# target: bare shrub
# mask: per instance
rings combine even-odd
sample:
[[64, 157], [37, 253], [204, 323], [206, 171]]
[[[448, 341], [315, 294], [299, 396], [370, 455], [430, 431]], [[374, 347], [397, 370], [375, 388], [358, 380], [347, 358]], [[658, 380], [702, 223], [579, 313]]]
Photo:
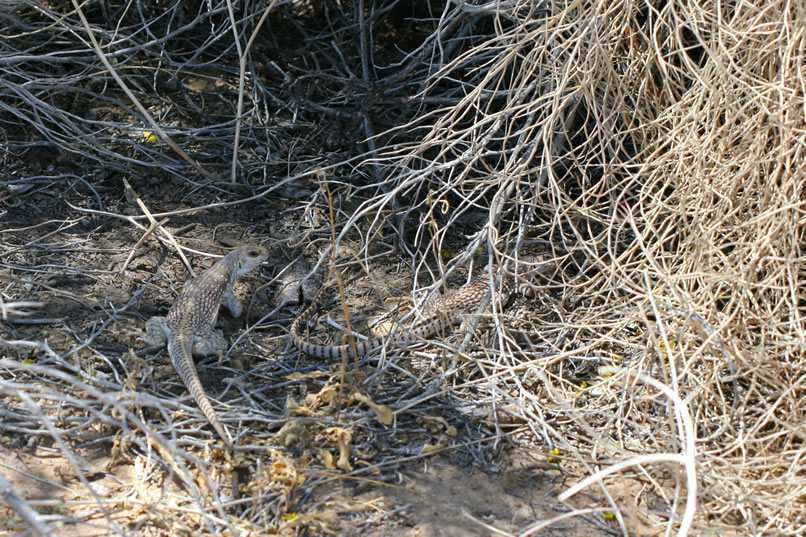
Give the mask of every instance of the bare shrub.
[[[236, 527], [327, 533], [351, 515], [323, 503], [305, 514], [303, 499], [346, 474], [362, 479], [367, 468], [350, 472], [346, 455], [335, 467], [264, 445], [282, 424], [288, 396], [278, 386], [303, 386], [330, 403], [334, 383], [376, 387], [375, 400], [395, 409], [395, 429], [388, 429], [345, 404], [326, 416], [306, 417], [305, 426], [332, 450], [361, 442], [372, 469], [385, 470], [427, 454], [378, 449], [373, 440], [391, 434], [413, 438], [434, 398], [461, 423], [482, 417], [453, 448], [482, 451], [508, 443], [559, 466], [577, 482], [594, 475], [587, 496], [562, 496], [574, 514], [588, 516], [608, 531], [634, 535], [802, 535], [806, 533], [803, 423], [806, 341], [804, 282], [804, 105], [803, 10], [797, 2], [488, 2], [143, 2], [139, 3], [6, 2], [0, 6], [0, 154], [4, 167], [0, 236], [2, 367], [3, 429], [19, 442], [48, 438], [81, 484], [84, 503], [74, 516], [129, 535], [106, 505], [131, 507], [126, 497], [101, 498], [88, 478], [92, 472], [73, 454], [101, 444], [114, 447], [108, 470], [124, 459], [137, 461], [138, 478], [177, 479], [168, 503], [140, 488], [138, 501], [184, 531], [221, 532]], [[259, 229], [278, 244], [290, 242], [361, 275], [392, 257], [414, 277], [408, 292], [417, 298], [487, 261], [503, 264], [537, 249], [551, 249], [559, 265], [547, 283], [547, 312], [525, 304], [519, 314], [498, 311], [490, 339], [444, 343], [438, 353], [424, 353], [437, 394], [423, 396], [418, 375], [393, 361], [383, 361], [366, 382], [327, 375], [303, 357], [239, 374], [227, 419], [256, 435], [242, 445], [240, 466], [211, 453], [198, 438], [203, 418], [153, 386], [153, 370], [135, 355], [98, 345], [96, 339], [115, 331], [157, 273], [125, 275], [132, 289], [123, 306], [83, 293], [66, 293], [44, 278], [107, 278], [114, 288], [119, 274], [82, 265], [62, 246], [96, 240], [117, 220], [138, 233], [145, 218], [120, 207], [120, 175], [140, 179], [139, 193], [158, 219], [226, 211], [225, 224]], [[53, 296], [73, 301], [94, 324], [47, 338], [27, 323], [54, 324]], [[282, 328], [267, 320], [250, 350], [277, 359], [288, 356]], [[24, 500], [10, 495], [30, 526], [48, 531]], [[184, 160], [152, 135], [156, 124], [189, 156]], [[178, 202], [141, 187], [177, 184]], [[230, 494], [246, 467], [250, 473], [246, 499]], [[289, 213], [295, 221], [291, 230], [273, 231]], [[520, 535], [535, 535], [547, 522], [537, 521]], [[258, 212], [280, 197], [288, 204]], [[40, 232], [55, 220], [63, 227]]]

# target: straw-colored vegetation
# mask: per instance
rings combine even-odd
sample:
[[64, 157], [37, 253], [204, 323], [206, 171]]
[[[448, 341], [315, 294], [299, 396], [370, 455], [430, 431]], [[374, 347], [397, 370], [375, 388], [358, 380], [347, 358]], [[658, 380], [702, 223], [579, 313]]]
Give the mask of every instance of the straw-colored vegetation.
[[[614, 535], [806, 535], [806, 6], [799, 2], [313, 2], [5, 3], [0, 7], [0, 388], [3, 474], [15, 488], [16, 453], [33, 445], [53, 450], [71, 470], [78, 499], [66, 514], [36, 496], [8, 496], [17, 529], [29, 525], [44, 533], [61, 524], [90, 521], [117, 534], [369, 534], [372, 524], [396, 515], [376, 505], [328, 499], [332, 483], [371, 478], [377, 485], [406, 460], [429, 457], [437, 451], [472, 453], [473, 461], [497, 457], [503, 445], [560, 466], [566, 476], [546, 502], [557, 505], [557, 520], [535, 520], [505, 534], [535, 535], [548, 524], [559, 524], [565, 509]], [[536, 250], [552, 251], [558, 267], [537, 283], [544, 287], [536, 299], [518, 299], [514, 309], [496, 312], [496, 321], [423, 350], [390, 353], [358, 363], [329, 366], [303, 357], [285, 343], [293, 311], [267, 297], [233, 352], [247, 356], [245, 369], [226, 375], [230, 389], [212, 393], [231, 432], [241, 433], [239, 453], [232, 459], [203, 445], [212, 438], [198, 409], [178, 401], [174, 377], [152, 354], [131, 354], [144, 316], [168, 305], [187, 273], [167, 271], [164, 224], [183, 245], [205, 250], [218, 234], [260, 241], [275, 250], [279, 273], [298, 254], [339, 284], [331, 315], [354, 323], [361, 298], [372, 314], [388, 294], [418, 299], [441, 286], [462, 284], [462, 275]], [[90, 493], [92, 479], [121, 465], [132, 467], [124, 492]], [[102, 468], [86, 464], [99, 449], [108, 457]], [[121, 270], [137, 244], [142, 255]]]

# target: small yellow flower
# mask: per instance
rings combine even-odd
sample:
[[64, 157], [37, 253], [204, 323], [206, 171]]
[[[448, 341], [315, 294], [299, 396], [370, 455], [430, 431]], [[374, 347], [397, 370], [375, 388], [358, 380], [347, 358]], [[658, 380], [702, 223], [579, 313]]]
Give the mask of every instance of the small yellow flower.
[[611, 520], [615, 518], [615, 513], [609, 511], [605, 511], [603, 515], [604, 519], [609, 520]]
[[557, 461], [557, 457], [561, 454], [559, 448], [555, 447], [549, 451], [549, 455], [547, 457], [547, 462], [551, 463]]
[[282, 515], [282, 520], [287, 522], [292, 520], [296, 518], [298, 516], [296, 512], [292, 512]]
[[157, 143], [158, 139], [156, 135], [151, 131], [144, 131], [142, 134], [143, 141], [146, 143]]
[[[661, 355], [664, 360], [668, 358], [666, 348], [664, 344], [662, 339], [658, 339], [657, 343], [660, 348], [665, 350], [661, 351]], [[673, 351], [677, 344], [676, 339], [668, 338], [668, 348]]]

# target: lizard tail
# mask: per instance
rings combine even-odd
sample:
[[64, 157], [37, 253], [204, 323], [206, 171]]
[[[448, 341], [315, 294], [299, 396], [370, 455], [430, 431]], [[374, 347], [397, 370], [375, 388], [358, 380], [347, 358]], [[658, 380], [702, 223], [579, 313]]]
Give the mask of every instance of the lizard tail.
[[300, 335], [299, 330], [303, 323], [313, 316], [323, 299], [326, 287], [322, 286], [312, 302], [293, 322], [289, 330], [292, 336], [295, 346], [304, 353], [319, 359], [355, 359], [366, 354], [376, 348], [382, 346], [383, 340], [379, 338], [362, 342], [355, 342], [355, 346], [350, 344], [335, 346], [318, 345], [308, 342]]
[[[352, 344], [344, 344], [336, 346], [321, 345], [310, 343], [301, 336], [299, 332], [301, 325], [311, 317], [318, 307], [324, 295], [325, 287], [323, 286], [310, 305], [295, 319], [290, 327], [290, 331], [294, 344], [301, 352], [320, 359], [356, 359], [364, 356], [374, 350], [382, 347], [388, 342], [399, 347], [406, 347], [409, 342], [407, 336], [393, 336], [389, 338], [377, 337], [364, 341], [356, 341]], [[442, 314], [423, 321], [410, 328], [410, 335], [420, 339], [424, 339], [436, 333], [444, 331], [448, 325], [460, 322], [461, 318], [456, 315], [447, 322]]]
[[168, 343], [168, 351], [174, 367], [199, 408], [227, 446], [231, 445], [229, 438], [212, 405], [205, 393], [195, 367], [191, 352], [191, 343], [188, 338], [172, 334]]

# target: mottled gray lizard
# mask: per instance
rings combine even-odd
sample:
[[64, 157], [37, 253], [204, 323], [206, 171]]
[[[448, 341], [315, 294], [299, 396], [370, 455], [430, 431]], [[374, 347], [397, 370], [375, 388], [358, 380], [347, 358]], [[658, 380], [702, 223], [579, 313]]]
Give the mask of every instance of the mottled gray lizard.
[[225, 304], [234, 317], [240, 316], [244, 307], [234, 295], [233, 286], [240, 277], [251, 271], [268, 258], [268, 251], [263, 247], [251, 245], [240, 247], [230, 252], [199, 276], [187, 282], [166, 317], [153, 317], [147, 321], [143, 340], [150, 345], [167, 345], [172, 364], [198, 406], [224, 442], [229, 445], [230, 441], [212, 406], [202, 386], [196, 370], [192, 355], [206, 356], [213, 355], [223, 356], [229, 345], [220, 331], [215, 329], [220, 305]]
[[[364, 341], [348, 344], [329, 346], [310, 343], [299, 335], [300, 326], [314, 313], [323, 295], [324, 286], [310, 306], [299, 315], [291, 325], [290, 330], [295, 346], [304, 353], [322, 359], [350, 358], [354, 359], [382, 347], [403, 346], [445, 331], [450, 326], [461, 323], [465, 315], [477, 313], [490, 292], [490, 274], [486, 271], [482, 271], [467, 284], [459, 289], [441, 305], [438, 312], [414, 325], [408, 330], [401, 334], [388, 337], [377, 337]], [[548, 253], [520, 259], [517, 279], [525, 281], [533, 274], [545, 271], [556, 263]], [[496, 298], [502, 306], [506, 305], [515, 289], [515, 277], [511, 274], [502, 274], [500, 286], [496, 294]]]

